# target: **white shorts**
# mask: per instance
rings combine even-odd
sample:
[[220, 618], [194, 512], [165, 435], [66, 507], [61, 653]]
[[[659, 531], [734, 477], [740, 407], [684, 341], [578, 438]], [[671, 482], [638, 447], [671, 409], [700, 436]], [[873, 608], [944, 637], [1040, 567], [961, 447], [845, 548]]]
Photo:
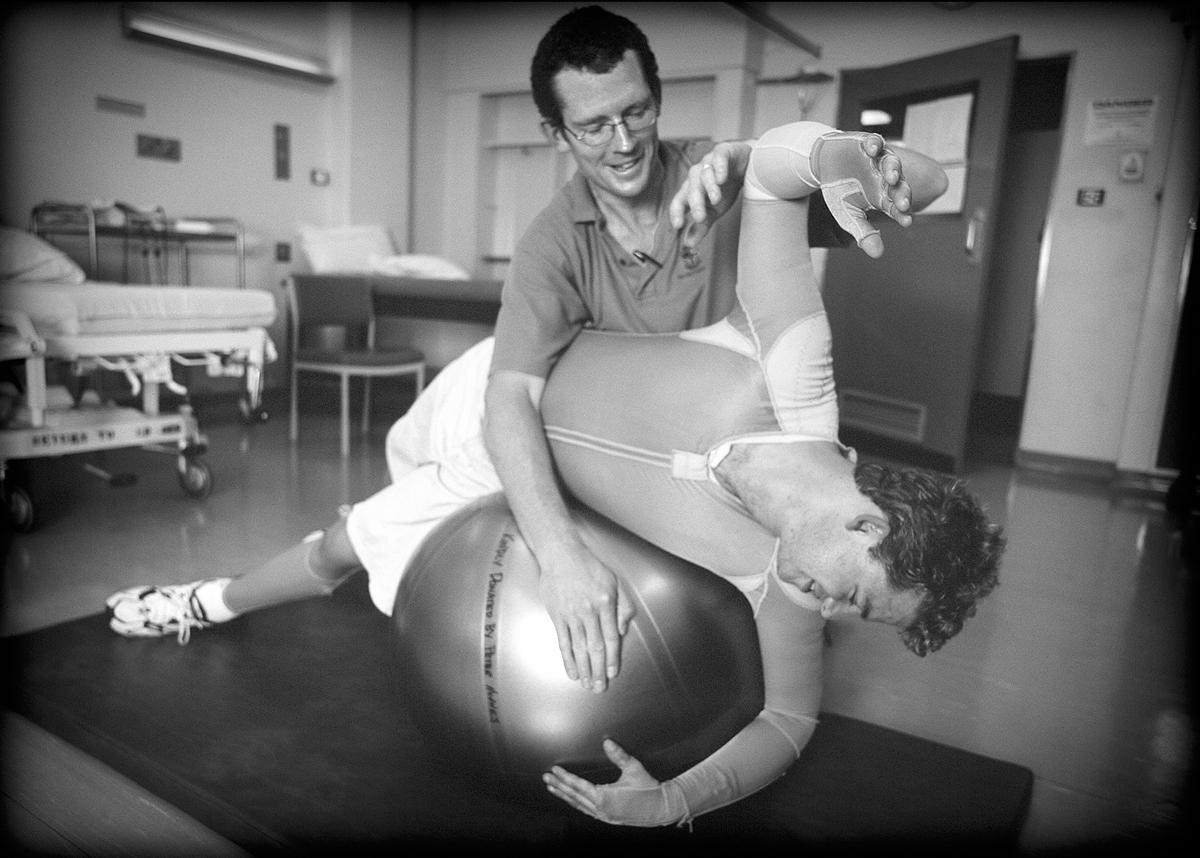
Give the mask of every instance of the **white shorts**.
[[404, 416], [388, 430], [386, 454], [392, 484], [352, 507], [346, 522], [349, 539], [368, 575], [371, 601], [384, 613], [391, 616], [401, 576], [422, 541], [442, 520], [480, 497], [502, 491], [483, 440], [484, 399], [494, 342], [489, 336], [444, 368]]

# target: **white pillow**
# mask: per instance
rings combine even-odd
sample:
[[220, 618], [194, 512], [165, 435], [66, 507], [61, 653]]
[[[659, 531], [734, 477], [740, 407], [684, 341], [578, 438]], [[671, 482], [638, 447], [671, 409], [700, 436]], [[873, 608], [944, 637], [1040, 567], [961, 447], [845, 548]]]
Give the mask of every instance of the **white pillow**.
[[442, 257], [425, 254], [406, 254], [387, 256], [372, 255], [369, 260], [372, 272], [391, 276], [424, 279], [469, 280], [469, 274], [455, 263]]
[[388, 231], [381, 225], [326, 227], [303, 225], [298, 228], [301, 249], [313, 273], [357, 272], [362, 273], [371, 272], [370, 259], [373, 255], [386, 257], [395, 253], [395, 246]]
[[29, 232], [6, 226], [0, 226], [0, 280], [14, 280], [79, 284], [86, 280], [85, 273], [75, 261], [52, 245]]

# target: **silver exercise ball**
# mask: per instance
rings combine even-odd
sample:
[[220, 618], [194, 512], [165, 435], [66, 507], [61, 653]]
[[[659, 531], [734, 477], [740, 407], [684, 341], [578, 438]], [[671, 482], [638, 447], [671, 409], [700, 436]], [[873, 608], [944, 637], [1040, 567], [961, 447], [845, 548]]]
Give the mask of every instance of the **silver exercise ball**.
[[540, 773], [557, 763], [595, 782], [613, 781], [618, 773], [602, 752], [602, 739], [611, 736], [660, 779], [672, 777], [714, 752], [762, 710], [763, 694], [760, 652], [751, 609], [745, 597], [728, 582], [655, 547], [590, 510], [575, 506], [571, 512], [588, 547], [621, 577], [633, 599], [637, 613], [622, 641], [620, 674], [598, 695], [565, 675], [553, 626], [539, 596], [537, 566], [502, 495], [493, 495], [462, 510], [433, 531], [404, 573], [393, 612], [403, 696], [414, 722], [449, 758], [491, 781], [522, 789], [541, 788]]

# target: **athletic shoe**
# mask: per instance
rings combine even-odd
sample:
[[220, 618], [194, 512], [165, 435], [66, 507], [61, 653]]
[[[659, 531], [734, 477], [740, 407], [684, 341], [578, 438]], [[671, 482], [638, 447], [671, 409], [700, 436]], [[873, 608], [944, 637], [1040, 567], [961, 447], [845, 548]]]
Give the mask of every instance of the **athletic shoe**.
[[209, 620], [196, 594], [200, 586], [214, 579], [206, 579], [188, 584], [159, 586], [141, 586], [119, 591], [106, 600], [110, 617], [109, 628], [122, 635], [132, 637], [160, 637], [176, 633], [180, 645], [186, 644], [193, 629], [204, 629], [216, 624]]

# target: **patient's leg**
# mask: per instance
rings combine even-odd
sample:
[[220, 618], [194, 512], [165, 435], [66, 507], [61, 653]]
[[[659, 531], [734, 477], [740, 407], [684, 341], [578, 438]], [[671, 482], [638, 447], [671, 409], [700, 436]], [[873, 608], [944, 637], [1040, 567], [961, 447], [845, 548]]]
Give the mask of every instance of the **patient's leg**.
[[[221, 593], [221, 600], [227, 612], [237, 615], [301, 599], [329, 594], [362, 566], [347, 535], [344, 517], [324, 531], [317, 531], [250, 572], [228, 580]], [[213, 604], [219, 615], [223, 614], [219, 604]]]
[[[419, 544], [419, 536], [440, 520], [474, 498], [499, 489], [481, 440], [483, 398], [492, 351], [491, 338], [476, 344], [447, 366], [387, 434], [387, 456], [393, 484], [357, 506], [360, 519], [353, 530], [363, 545], [363, 558], [355, 547], [345, 515], [324, 531], [316, 532], [253, 571], [202, 591], [210, 619], [219, 622], [232, 616], [305, 598], [328, 594], [372, 559], [372, 572], [381, 566], [403, 567], [407, 554]], [[407, 536], [398, 543], [395, 539], [387, 541], [387, 560], [377, 557], [379, 531], [399, 528]], [[398, 582], [399, 574], [391, 567], [377, 574], [393, 574]], [[221, 599], [210, 599], [219, 589]]]
[[228, 621], [244, 613], [316, 596], [327, 595], [361, 567], [347, 535], [343, 517], [326, 531], [317, 531], [260, 566], [238, 577], [209, 579], [178, 585], [144, 585], [119, 591], [107, 599], [111, 629], [130, 637], [158, 637], [175, 635], [181, 644], [186, 643], [192, 631]]
[[235, 577], [211, 579], [180, 585], [148, 585], [121, 590], [107, 599], [112, 630], [130, 637], [157, 637], [174, 634], [184, 644], [194, 629], [203, 629], [252, 611], [329, 593], [365, 565], [370, 570], [372, 598], [381, 611], [390, 612], [400, 577], [425, 535], [446, 517], [478, 497], [501, 491], [481, 436], [483, 399], [491, 353], [491, 339], [474, 346], [444, 369], [388, 434], [387, 455], [393, 483], [356, 505], [326, 530], [318, 531], [258, 567]]

